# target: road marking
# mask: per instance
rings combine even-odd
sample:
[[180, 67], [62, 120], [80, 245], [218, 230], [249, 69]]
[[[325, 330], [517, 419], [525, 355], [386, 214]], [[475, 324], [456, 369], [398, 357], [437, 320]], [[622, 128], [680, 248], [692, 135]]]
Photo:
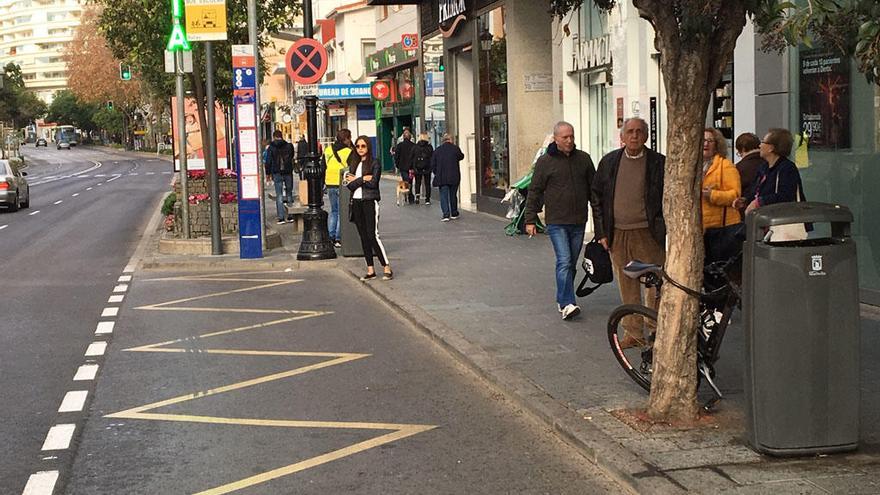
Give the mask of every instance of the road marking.
[[122, 293], [126, 292], [128, 288], [128, 284], [118, 284], [118, 285], [114, 287], [113, 292], [116, 293]]
[[2, 230], [8, 227], [8, 225], [2, 225], [1, 227], [0, 225], [0, 230]]
[[99, 365], [95, 364], [84, 364], [79, 367], [73, 379], [75, 381], [87, 381], [94, 380], [99, 369]]
[[117, 307], [105, 307], [102, 312], [101, 317], [114, 317], [118, 315], [119, 308]]
[[106, 175], [104, 174], [95, 174], [94, 177], [106, 177]]
[[174, 173], [175, 172], [166, 171], [165, 172], [161, 172], [165, 175], [170, 175]]
[[56, 469], [55, 471], [43, 471], [35, 473], [30, 476], [22, 494], [23, 495], [52, 495], [57, 480], [59, 476], [59, 473]]
[[84, 355], [85, 357], [94, 356], [100, 356], [104, 354], [106, 350], [107, 344], [106, 342], [92, 342], [88, 347]]
[[97, 183], [96, 186], [101, 186], [104, 184], [102, 183]]
[[135, 264], [132, 263], [132, 264], [125, 265], [127, 266], [123, 269], [123, 273], [133, 273], [135, 269]]
[[52, 204], [57, 205], [63, 203], [63, 200], [59, 200], [55, 202]]
[[86, 191], [89, 191], [93, 189], [92, 187], [88, 187], [87, 189], [86, 187]]
[[146, 175], [155, 175], [155, 173], [153, 172], [146, 172], [145, 176]]
[[108, 300], [108, 303], [120, 303], [124, 300], [124, 295], [118, 294], [120, 295], [111, 295]]
[[71, 197], [76, 197], [81, 193], [75, 193], [71, 195], [73, 196]]
[[42, 451], [53, 450], [63, 450], [69, 448], [75, 429], [75, 424], [59, 424], [51, 427], [44, 442], [41, 449]]
[[32, 216], [37, 214], [40, 213], [40, 210], [35, 210], [37, 211], [34, 211], [30, 213], [29, 212], [29, 216]]
[[139, 175], [139, 173], [133, 172], [128, 174], [134, 176], [135, 176]]
[[71, 178], [86, 178], [90, 176], [84, 174], [101, 167], [102, 165], [101, 163], [96, 161], [91, 161], [96, 165], [80, 172], [68, 175], [62, 176], [56, 176], [46, 177], [45, 180], [40, 181], [29, 184], [32, 186], [35, 186], [64, 179]]
[[[97, 335], [108, 334], [112, 333], [116, 322], [108, 321], [99, 322], [96, 328], [95, 334]], [[119, 309], [117, 308], [105, 308], [108, 309]]]
[[77, 391], [71, 391], [66, 394], [58, 410], [59, 413], [66, 412], [80, 412], [84, 407], [88, 392], [87, 390], [79, 390]]
[[129, 282], [132, 280], [132, 276], [130, 275], [123, 275], [119, 277], [117, 281], [120, 282]]

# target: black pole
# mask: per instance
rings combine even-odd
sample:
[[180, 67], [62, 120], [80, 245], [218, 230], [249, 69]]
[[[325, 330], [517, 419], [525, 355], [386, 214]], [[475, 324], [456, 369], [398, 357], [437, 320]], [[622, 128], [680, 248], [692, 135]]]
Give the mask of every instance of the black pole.
[[218, 174], [216, 139], [216, 124], [213, 52], [211, 41], [206, 41], [204, 46], [206, 57], [206, 89], [208, 153], [206, 155], [206, 165], [208, 169], [210, 192], [210, 199], [212, 255], [222, 255], [222, 249], [220, 203], [219, 199], [220, 193]]
[[[305, 97], [307, 120], [308, 153], [303, 169], [308, 186], [308, 206], [303, 216], [304, 222], [304, 229], [300, 248], [297, 256], [297, 260], [319, 260], [336, 258], [336, 252], [330, 240], [327, 224], [328, 214], [322, 208], [323, 185], [324, 171], [318, 158], [317, 139], [317, 97], [313, 96]], [[314, 34], [311, 0], [303, 0], [304, 38], [312, 38]]]

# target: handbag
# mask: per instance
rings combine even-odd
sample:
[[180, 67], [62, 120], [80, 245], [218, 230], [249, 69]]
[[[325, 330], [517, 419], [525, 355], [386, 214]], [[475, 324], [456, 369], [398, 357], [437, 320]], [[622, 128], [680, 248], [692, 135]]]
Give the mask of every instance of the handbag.
[[[606, 249], [594, 238], [584, 247], [584, 257], [582, 262], [582, 266], [585, 270], [585, 274], [576, 291], [577, 297], [585, 297], [591, 294], [602, 285], [613, 281], [613, 270], [610, 255]], [[597, 285], [591, 287], [586, 287], [587, 281], [591, 281]]]
[[[769, 242], [798, 241], [803, 240], [807, 238], [807, 231], [804, 223], [795, 223], [791, 224], [775, 225], [770, 228], [770, 235]], [[802, 198], [800, 192], [800, 184], [796, 188], [796, 202], [801, 202]], [[777, 174], [775, 186], [775, 193], [778, 193], [779, 175]]]

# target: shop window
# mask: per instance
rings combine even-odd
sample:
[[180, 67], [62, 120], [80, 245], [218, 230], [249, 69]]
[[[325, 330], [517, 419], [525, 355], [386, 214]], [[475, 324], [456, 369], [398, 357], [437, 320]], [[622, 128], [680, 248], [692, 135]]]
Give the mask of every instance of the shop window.
[[424, 69], [424, 81], [423, 85], [425, 97], [424, 102], [424, 129], [428, 134], [432, 145], [436, 146], [441, 143], [442, 136], [447, 130], [446, 120], [445, 83], [445, 73], [443, 43], [442, 36], [438, 34], [430, 38], [424, 40], [422, 44], [422, 65]]
[[505, 24], [505, 8], [501, 6], [479, 17], [478, 22], [479, 44], [479, 89], [481, 138], [480, 151], [480, 172], [481, 194], [488, 196], [503, 197], [508, 187], [510, 179], [509, 158], [507, 90], [507, 58]]

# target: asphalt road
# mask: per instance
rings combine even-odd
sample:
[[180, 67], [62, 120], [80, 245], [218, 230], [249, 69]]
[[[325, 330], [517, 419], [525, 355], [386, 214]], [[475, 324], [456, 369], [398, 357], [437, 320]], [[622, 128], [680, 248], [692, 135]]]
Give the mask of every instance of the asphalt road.
[[594, 466], [489, 388], [377, 301], [359, 283], [332, 269], [289, 272], [195, 274], [133, 273], [117, 316], [103, 319], [115, 322], [84, 427], [77, 423], [74, 467], [60, 476], [58, 486], [67, 494], [284, 493], [435, 494], [583, 494], [622, 493], [619, 487], [599, 473]]
[[13, 213], [0, 209], [0, 351], [0, 437], [4, 446], [0, 452], [0, 493], [20, 494], [31, 473], [41, 468], [44, 454], [41, 449], [50, 427], [56, 420], [59, 407], [94, 333], [97, 320], [118, 277], [132, 253], [156, 202], [168, 188], [170, 163], [153, 158], [109, 152], [98, 148], [78, 147], [68, 151], [28, 146], [24, 151], [28, 165], [26, 170], [31, 187], [30, 208]]

